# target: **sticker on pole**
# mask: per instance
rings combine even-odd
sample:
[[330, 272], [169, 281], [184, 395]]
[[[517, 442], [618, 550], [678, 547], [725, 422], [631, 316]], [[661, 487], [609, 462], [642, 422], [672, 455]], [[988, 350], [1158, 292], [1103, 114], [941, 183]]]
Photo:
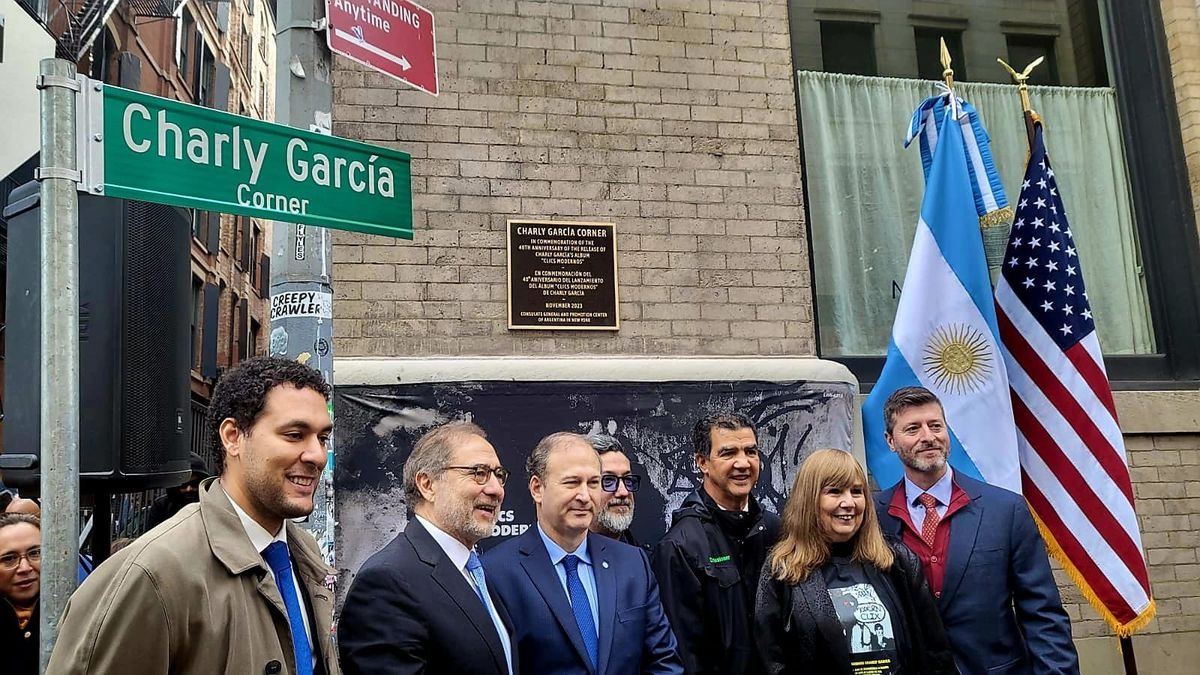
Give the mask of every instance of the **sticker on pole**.
[[434, 16], [430, 11], [410, 0], [326, 0], [327, 31], [329, 48], [333, 51], [436, 96], [439, 92], [437, 68]]
[[332, 293], [309, 291], [291, 291], [276, 294], [271, 296], [271, 311], [270, 320], [274, 321], [280, 319], [302, 317], [312, 317], [328, 319], [332, 319]]

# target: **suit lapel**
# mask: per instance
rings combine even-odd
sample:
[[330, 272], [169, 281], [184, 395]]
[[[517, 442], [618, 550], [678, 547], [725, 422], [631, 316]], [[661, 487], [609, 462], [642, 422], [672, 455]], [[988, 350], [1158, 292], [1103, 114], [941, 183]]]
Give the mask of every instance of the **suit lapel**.
[[590, 554], [593, 565], [592, 570], [596, 580], [599, 622], [598, 630], [599, 636], [599, 673], [606, 673], [616, 625], [616, 583], [615, 572], [607, 558], [607, 542], [604, 536], [588, 534]]
[[508, 672], [508, 666], [502, 645], [491, 617], [473, 588], [419, 521], [414, 518], [407, 525], [405, 532], [410, 542], [424, 562], [432, 565], [431, 578], [450, 598], [460, 609], [489, 647], [495, 664], [500, 672]]
[[982, 518], [983, 506], [979, 502], [977, 494], [972, 494], [963, 487], [970, 501], [966, 505], [950, 514], [950, 536], [946, 558], [946, 567], [939, 607], [943, 610], [948, 607], [963, 579], [974, 548]]
[[520, 549], [522, 555], [521, 562], [522, 568], [542, 597], [572, 644], [580, 660], [587, 668], [588, 672], [594, 672], [590, 659], [564, 589], [556, 571], [550, 561], [549, 555], [536, 528], [530, 528], [523, 537]]

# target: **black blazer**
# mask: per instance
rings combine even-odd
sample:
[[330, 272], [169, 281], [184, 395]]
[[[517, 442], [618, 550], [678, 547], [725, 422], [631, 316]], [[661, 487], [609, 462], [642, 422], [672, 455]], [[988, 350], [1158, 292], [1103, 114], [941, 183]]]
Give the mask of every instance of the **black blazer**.
[[[343, 606], [337, 630], [341, 668], [348, 675], [400, 675], [417, 672], [427, 675], [509, 675], [503, 647], [493, 623], [475, 591], [420, 522], [410, 518], [406, 530], [369, 558], [356, 575]], [[514, 672], [518, 672], [516, 641], [512, 636], [512, 621], [489, 579], [490, 596], [508, 631], [513, 654]]]
[[[851, 675], [850, 656], [842, 627], [820, 571], [816, 570], [799, 584], [789, 585], [772, 577], [769, 562], [760, 574], [755, 613], [755, 638], [768, 674], [777, 675], [819, 673], [823, 675]], [[889, 538], [888, 542], [895, 554], [895, 563], [890, 570], [881, 573], [882, 578], [892, 586], [904, 618], [905, 642], [901, 647], [906, 673], [925, 675], [957, 675], [958, 671], [940, 617], [924, 576], [919, 559], [900, 542]]]

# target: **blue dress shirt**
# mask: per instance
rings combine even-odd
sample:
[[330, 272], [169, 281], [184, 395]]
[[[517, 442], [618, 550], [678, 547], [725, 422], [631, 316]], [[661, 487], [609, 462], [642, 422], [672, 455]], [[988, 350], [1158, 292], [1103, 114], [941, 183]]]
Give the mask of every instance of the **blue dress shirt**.
[[952, 498], [953, 470], [947, 465], [945, 474], [932, 486], [927, 490], [923, 490], [905, 476], [904, 483], [906, 503], [912, 522], [919, 532], [925, 517], [925, 507], [917, 500], [923, 492], [929, 492], [938, 502], [935, 509], [939, 517], [944, 517]]
[[588, 542], [586, 536], [580, 546], [574, 551], [566, 551], [549, 538], [538, 523], [538, 532], [547, 551], [551, 562], [557, 574], [565, 596], [569, 599], [570, 595], [567, 586], [566, 570], [562, 563], [563, 558], [569, 554], [573, 554], [579, 558], [581, 563], [578, 567], [578, 573], [587, 595], [594, 623], [599, 630], [598, 602], [595, 577], [588, 548]]

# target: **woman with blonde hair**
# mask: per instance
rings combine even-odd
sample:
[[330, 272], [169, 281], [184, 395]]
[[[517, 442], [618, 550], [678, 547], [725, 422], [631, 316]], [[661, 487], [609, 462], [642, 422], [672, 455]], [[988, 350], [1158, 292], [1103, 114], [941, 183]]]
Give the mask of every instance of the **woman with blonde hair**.
[[935, 603], [931, 596], [918, 559], [899, 541], [886, 540], [880, 529], [863, 468], [850, 454], [839, 450], [818, 450], [804, 460], [783, 511], [781, 538], [772, 550], [759, 581], [755, 616], [757, 644], [768, 674], [826, 675], [937, 675], [958, 673]]

